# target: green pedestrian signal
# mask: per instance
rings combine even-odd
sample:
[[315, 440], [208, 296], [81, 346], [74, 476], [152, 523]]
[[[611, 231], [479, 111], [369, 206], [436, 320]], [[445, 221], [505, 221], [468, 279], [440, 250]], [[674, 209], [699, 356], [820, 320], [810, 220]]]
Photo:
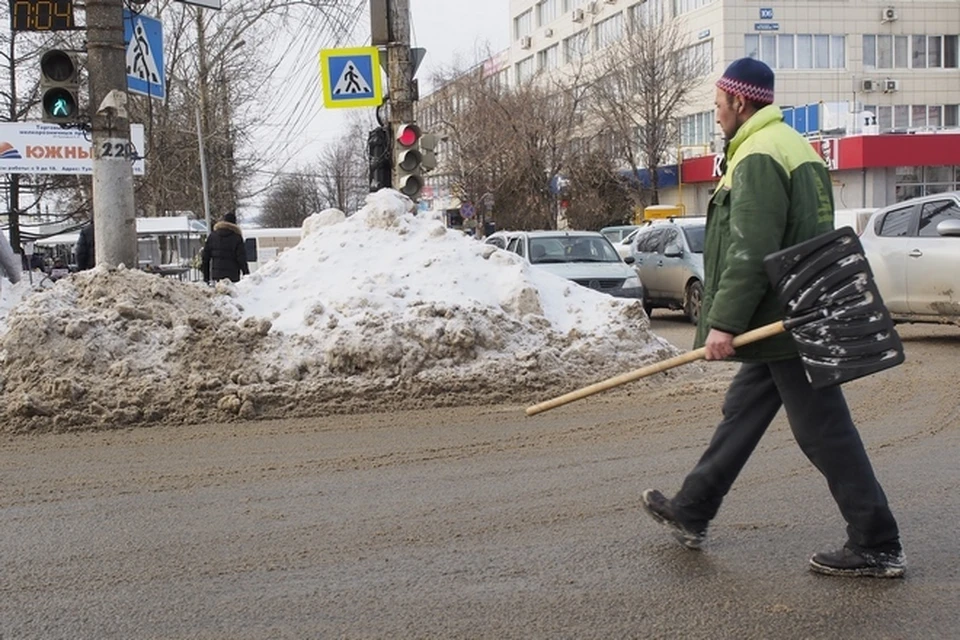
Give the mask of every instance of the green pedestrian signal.
[[40, 84], [42, 115], [43, 122], [63, 124], [76, 124], [79, 120], [79, 64], [77, 54], [59, 49], [50, 49], [43, 53], [40, 60], [41, 72]]

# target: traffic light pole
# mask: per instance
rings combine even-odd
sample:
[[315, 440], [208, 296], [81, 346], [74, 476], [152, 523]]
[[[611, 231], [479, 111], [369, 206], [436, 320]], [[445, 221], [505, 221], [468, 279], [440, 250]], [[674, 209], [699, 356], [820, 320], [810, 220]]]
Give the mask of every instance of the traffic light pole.
[[126, 108], [126, 90], [127, 84], [123, 16], [123, 0], [87, 0], [86, 7], [90, 115], [92, 124], [94, 238], [97, 264], [104, 263], [113, 266], [124, 265], [128, 268], [138, 268], [136, 225], [129, 118]]
[[[387, 70], [390, 106], [388, 119], [392, 131], [396, 131], [400, 124], [414, 122], [413, 66], [410, 47], [410, 25], [409, 0], [388, 0], [389, 43], [387, 47]], [[392, 184], [398, 186], [399, 178], [396, 165], [393, 167]]]

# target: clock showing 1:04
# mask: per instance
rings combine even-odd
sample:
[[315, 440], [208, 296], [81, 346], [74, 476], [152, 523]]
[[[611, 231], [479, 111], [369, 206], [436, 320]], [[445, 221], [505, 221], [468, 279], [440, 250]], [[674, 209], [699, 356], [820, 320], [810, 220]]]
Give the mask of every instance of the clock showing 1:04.
[[10, 0], [11, 18], [11, 31], [55, 31], [75, 29], [73, 0]]

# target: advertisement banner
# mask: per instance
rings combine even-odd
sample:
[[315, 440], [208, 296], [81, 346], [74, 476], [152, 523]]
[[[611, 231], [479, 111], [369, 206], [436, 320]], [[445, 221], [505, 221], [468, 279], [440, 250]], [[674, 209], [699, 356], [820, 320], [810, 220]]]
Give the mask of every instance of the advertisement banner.
[[[58, 125], [35, 122], [1, 122], [0, 127], [0, 173], [45, 174], [92, 174], [92, 148], [91, 133], [71, 128], [62, 128]], [[116, 145], [110, 144], [110, 148], [102, 150], [102, 156], [124, 155], [131, 158], [134, 175], [145, 175], [144, 152], [144, 129], [142, 124], [131, 124], [131, 148], [117, 150]]]

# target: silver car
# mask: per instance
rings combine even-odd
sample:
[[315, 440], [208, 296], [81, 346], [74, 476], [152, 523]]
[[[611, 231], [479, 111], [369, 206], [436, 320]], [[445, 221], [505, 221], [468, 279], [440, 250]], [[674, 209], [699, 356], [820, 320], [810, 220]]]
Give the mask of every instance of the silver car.
[[676, 218], [654, 223], [640, 229], [632, 242], [632, 253], [644, 290], [644, 307], [648, 315], [656, 308], [682, 309], [694, 324], [698, 322], [703, 292], [703, 253], [706, 219], [702, 217]]
[[514, 233], [508, 242], [507, 249], [525, 258], [535, 267], [573, 281], [583, 286], [618, 297], [633, 298], [643, 298], [643, 290], [640, 279], [632, 266], [633, 258], [621, 259], [607, 238], [598, 232], [584, 231], [532, 231]]
[[866, 255], [882, 298], [894, 320], [910, 322], [960, 322], [960, 190], [913, 199], [883, 208], [874, 213], [860, 237]]

